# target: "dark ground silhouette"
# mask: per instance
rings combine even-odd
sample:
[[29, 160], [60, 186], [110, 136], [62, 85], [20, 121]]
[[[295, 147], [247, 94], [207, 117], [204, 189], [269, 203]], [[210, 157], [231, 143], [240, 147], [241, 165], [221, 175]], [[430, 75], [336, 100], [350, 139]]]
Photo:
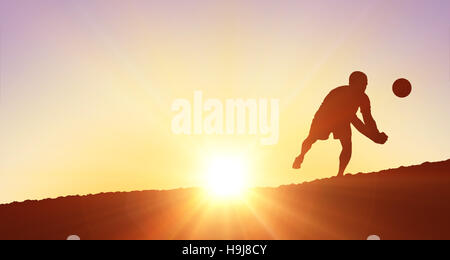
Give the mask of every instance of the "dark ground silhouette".
[[31, 201], [0, 206], [0, 239], [65, 239], [70, 235], [77, 235], [84, 239], [256, 239], [260, 240], [273, 239], [365, 239], [370, 235], [377, 235], [384, 239], [450, 239], [450, 161], [431, 163], [368, 174], [360, 174], [276, 188], [255, 189], [246, 203], [215, 204], [205, 201], [205, 196], [199, 189], [189, 189], [169, 191], [154, 191], [100, 194], [81, 197], [77, 196], [40, 201]]

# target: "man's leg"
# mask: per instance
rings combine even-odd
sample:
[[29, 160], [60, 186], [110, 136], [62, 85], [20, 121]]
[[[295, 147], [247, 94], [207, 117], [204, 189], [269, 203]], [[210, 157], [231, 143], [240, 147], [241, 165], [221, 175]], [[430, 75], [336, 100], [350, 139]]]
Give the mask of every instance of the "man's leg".
[[296, 169], [300, 169], [306, 155], [312, 147], [312, 145], [318, 140], [309, 136], [308, 137], [308, 138], [303, 142], [301, 154], [297, 157], [294, 163], [293, 168]]
[[350, 161], [352, 154], [352, 144], [351, 137], [345, 137], [347, 138], [340, 139], [342, 147], [342, 151], [340, 157], [340, 163], [338, 176], [340, 177], [344, 176], [345, 170], [347, 167]]

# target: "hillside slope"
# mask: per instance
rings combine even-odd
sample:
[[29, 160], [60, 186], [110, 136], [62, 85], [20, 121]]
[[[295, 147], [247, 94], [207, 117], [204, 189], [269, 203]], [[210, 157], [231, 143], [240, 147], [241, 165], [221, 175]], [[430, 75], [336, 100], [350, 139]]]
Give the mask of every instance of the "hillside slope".
[[209, 200], [201, 190], [193, 189], [100, 194], [81, 197], [77, 196], [40, 201], [30, 201], [0, 206], [0, 239], [64, 239], [73, 233], [84, 239], [256, 239], [260, 240], [273, 239], [364, 239], [371, 235], [377, 235], [384, 239], [450, 239], [450, 161], [429, 163], [418, 166], [406, 167], [374, 173], [353, 175], [342, 178], [334, 178], [296, 185], [252, 190], [245, 202], [220, 202]]

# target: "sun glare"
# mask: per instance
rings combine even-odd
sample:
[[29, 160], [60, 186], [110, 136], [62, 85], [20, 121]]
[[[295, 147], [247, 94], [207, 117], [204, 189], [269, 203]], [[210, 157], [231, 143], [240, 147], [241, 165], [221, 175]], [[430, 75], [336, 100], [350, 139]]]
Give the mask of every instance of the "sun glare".
[[207, 189], [213, 196], [221, 198], [237, 198], [241, 197], [244, 193], [246, 186], [246, 174], [247, 172], [246, 165], [242, 159], [243, 158], [227, 157], [219, 157], [211, 160], [208, 167], [207, 172]]

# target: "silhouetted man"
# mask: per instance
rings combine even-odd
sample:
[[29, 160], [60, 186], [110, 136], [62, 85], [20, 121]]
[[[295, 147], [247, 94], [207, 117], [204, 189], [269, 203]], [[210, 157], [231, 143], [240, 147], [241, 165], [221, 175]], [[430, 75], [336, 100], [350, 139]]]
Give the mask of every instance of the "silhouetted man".
[[[380, 133], [374, 120], [371, 113], [371, 107], [369, 98], [365, 93], [368, 82], [367, 76], [361, 72], [354, 72], [350, 77], [349, 86], [340, 87], [335, 89], [328, 94], [315, 116], [311, 128], [309, 135], [303, 144], [301, 153], [296, 159], [293, 166], [294, 169], [300, 169], [305, 156], [315, 142], [319, 140], [327, 140], [332, 132], [335, 139], [339, 139], [342, 146], [342, 152], [340, 156], [340, 164], [338, 176], [343, 176], [346, 168], [352, 156], [352, 136], [351, 123], [361, 133], [376, 143], [381, 144], [385, 144], [389, 137], [384, 133]], [[364, 123], [358, 118], [357, 113], [360, 108], [362, 115], [363, 115]]]

